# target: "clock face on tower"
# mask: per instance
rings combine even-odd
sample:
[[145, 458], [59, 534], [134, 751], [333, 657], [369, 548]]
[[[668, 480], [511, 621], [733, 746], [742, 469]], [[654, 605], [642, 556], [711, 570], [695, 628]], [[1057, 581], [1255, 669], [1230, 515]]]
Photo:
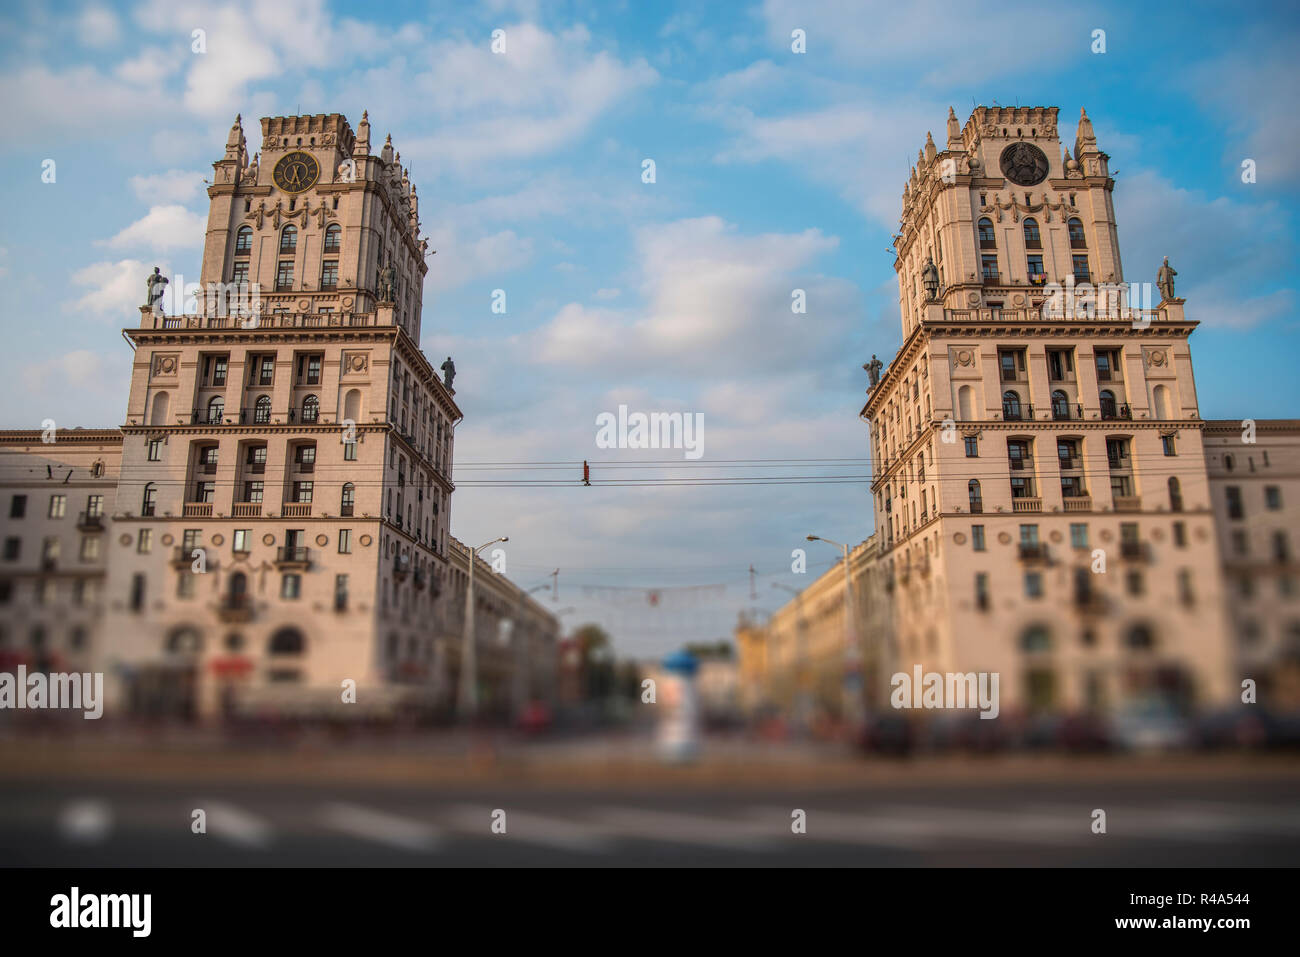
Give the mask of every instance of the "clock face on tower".
[[273, 172], [273, 181], [283, 192], [296, 193], [304, 191], [315, 185], [320, 173], [319, 164], [315, 158], [304, 152], [297, 151], [286, 154], [276, 165]]
[[1000, 157], [1000, 167], [1004, 176], [1017, 185], [1026, 186], [1036, 185], [1046, 178], [1048, 170], [1048, 160], [1043, 151], [1033, 144], [1020, 142], [1012, 144], [1005, 148]]

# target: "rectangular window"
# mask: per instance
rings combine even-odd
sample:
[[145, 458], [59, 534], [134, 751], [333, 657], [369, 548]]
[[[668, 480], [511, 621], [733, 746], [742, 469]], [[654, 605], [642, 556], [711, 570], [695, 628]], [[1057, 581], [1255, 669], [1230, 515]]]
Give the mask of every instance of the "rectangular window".
[[188, 557], [195, 548], [201, 547], [202, 533], [202, 529], [185, 529], [183, 532], [183, 540], [182, 545], [183, 551]]
[[138, 531], [137, 540], [137, 552], [142, 554], [151, 552], [152, 546], [152, 529], [147, 528], [143, 528]]
[[1025, 573], [1024, 580], [1025, 596], [1030, 599], [1037, 599], [1042, 597], [1043, 593], [1043, 586], [1042, 573], [1034, 571]]
[[313, 490], [313, 482], [308, 481], [294, 482], [293, 492], [294, 496], [293, 502], [301, 504], [309, 504], [312, 502]]
[[985, 528], [983, 525], [972, 525], [971, 532], [972, 548], [976, 551], [986, 551]]
[[154, 462], [161, 461], [161, 451], [163, 439], [151, 439], [148, 444], [148, 461]]
[[344, 442], [344, 461], [357, 461], [356, 442]]
[[54, 519], [63, 518], [66, 513], [66, 495], [60, 494], [50, 496], [49, 512], [48, 517]]
[[338, 541], [338, 552], [342, 554], [351, 554], [351, 529], [345, 528], [339, 530]]
[[1126, 588], [1129, 595], [1136, 597], [1141, 596], [1144, 591], [1144, 579], [1141, 571], [1136, 569], [1131, 569], [1125, 574]]
[[1191, 571], [1187, 569], [1181, 569], [1178, 574], [1178, 580], [1180, 600], [1183, 604], [1189, 606], [1194, 604], [1194, 591], [1192, 581]]
[[1231, 533], [1231, 539], [1234, 553], [1239, 556], [1247, 556], [1249, 549], [1249, 545], [1247, 533], [1241, 529], [1234, 529]]
[[1021, 545], [1030, 546], [1037, 546], [1039, 542], [1039, 529], [1037, 524], [1021, 524], [1019, 527]]
[[249, 281], [249, 261], [236, 261], [232, 266], [231, 281], [234, 284], [247, 284]]
[[145, 575], [141, 573], [133, 574], [130, 601], [131, 611], [138, 612], [142, 610], [145, 602]]
[[965, 451], [966, 457], [978, 457], [978, 436], [968, 436], [964, 438]]
[[1034, 284], [1042, 284], [1045, 280], [1045, 273], [1042, 255], [1036, 254], [1027, 256], [1027, 269], [1029, 281]]
[[338, 278], [338, 264], [337, 260], [327, 260], [323, 263], [321, 283], [322, 290], [329, 290], [337, 288]]
[[86, 511], [87, 517], [93, 518], [98, 517], [102, 517], [104, 499], [103, 495], [90, 495], [87, 499], [87, 506]]
[[81, 537], [80, 558], [83, 561], [94, 561], [99, 558], [100, 550], [99, 546], [100, 540], [100, 535], [89, 535]]
[[1072, 264], [1074, 276], [1076, 283], [1090, 282], [1090, 274], [1088, 262], [1088, 257], [1085, 255], [1072, 255]]
[[1184, 522], [1180, 521], [1175, 521], [1172, 526], [1174, 543], [1176, 547], [1182, 548], [1186, 547], [1187, 542], [1186, 527]]
[[282, 581], [281, 597], [285, 599], [296, 599], [300, 597], [301, 589], [301, 576], [294, 573], [284, 574]]
[[264, 481], [246, 481], [244, 484], [244, 502], [251, 504], [258, 504], [263, 502], [264, 486]]
[[19, 558], [21, 549], [21, 539], [18, 537], [6, 537], [4, 544], [4, 551], [3, 553], [5, 561], [15, 561]]
[[982, 277], [985, 282], [997, 282], [999, 278], [998, 269], [998, 261], [996, 255], [982, 255], [981, 259], [982, 267]]
[[1070, 530], [1071, 547], [1077, 549], [1088, 549], [1088, 525], [1085, 523], [1071, 523]]
[[988, 573], [980, 572], [975, 574], [975, 598], [977, 608], [981, 610], [987, 610], [990, 605], [988, 585]]
[[1162, 445], [1164, 456], [1172, 456], [1176, 455], [1176, 448], [1174, 436], [1162, 436]]
[[291, 261], [280, 261], [278, 265], [276, 288], [277, 291], [292, 291], [294, 278], [294, 263]]
[[178, 579], [177, 597], [181, 599], [190, 599], [194, 597], [196, 592], [197, 575], [187, 568], [180, 571]]
[[1235, 486], [1227, 486], [1225, 490], [1226, 499], [1229, 517], [1235, 520], [1239, 520], [1243, 519], [1244, 515], [1241, 492], [1240, 488]]
[[1281, 509], [1282, 505], [1280, 489], [1278, 486], [1265, 486], [1265, 498], [1266, 508], [1270, 510], [1277, 510]]
[[303, 465], [314, 465], [316, 456], [316, 448], [313, 443], [312, 445], [302, 445], [297, 447], [295, 459], [298, 464]]
[[233, 541], [232, 548], [235, 553], [247, 553], [251, 551], [251, 529], [235, 529], [233, 532]]
[[265, 386], [273, 384], [275, 360], [273, 356], [260, 356], [255, 367], [258, 374], [258, 384]]
[[25, 518], [27, 499], [27, 495], [14, 495], [11, 501], [10, 518], [17, 519]]
[[335, 611], [342, 611], [346, 610], [348, 601], [348, 574], [337, 574], [335, 584]]

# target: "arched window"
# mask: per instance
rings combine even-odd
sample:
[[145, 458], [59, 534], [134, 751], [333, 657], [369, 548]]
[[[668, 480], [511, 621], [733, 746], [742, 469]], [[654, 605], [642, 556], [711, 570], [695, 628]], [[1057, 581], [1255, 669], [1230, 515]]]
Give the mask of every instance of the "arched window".
[[295, 226], [291, 225], [286, 225], [283, 230], [280, 239], [280, 254], [289, 254], [296, 251], [297, 230]]
[[268, 653], [272, 655], [301, 655], [304, 651], [305, 643], [302, 634], [296, 628], [287, 627], [279, 630], [272, 635], [268, 643]]
[[1070, 218], [1068, 221], [1068, 237], [1072, 248], [1086, 248], [1086, 239], [1082, 222], [1077, 218]]
[[143, 492], [141, 512], [141, 516], [154, 516], [156, 508], [157, 488], [154, 483], [147, 483]]
[[971, 479], [968, 483], [968, 491], [969, 505], [971, 513], [982, 513], [982, 496], [980, 482], [975, 479]]
[[354, 512], [355, 488], [354, 484], [349, 482], [344, 484], [342, 489], [341, 508], [341, 516], [352, 516]]
[[342, 233], [341, 226], [337, 224], [332, 224], [326, 228], [323, 249], [324, 253], [336, 253], [340, 251], [341, 247], [341, 237]]
[[1030, 249], [1042, 249], [1041, 237], [1037, 221], [1033, 217], [1025, 219], [1023, 226], [1026, 247]]
[[973, 418], [973, 388], [969, 385], [962, 385], [958, 391], [958, 399], [959, 415], [962, 421], [971, 421]]
[[1069, 420], [1069, 406], [1068, 397], [1064, 391], [1060, 390], [1053, 390], [1051, 397], [1051, 404], [1053, 419], [1058, 420]]
[[241, 572], [237, 572], [231, 575], [229, 591], [232, 597], [243, 597], [247, 592], [247, 578], [245, 574]]
[[207, 409], [207, 420], [208, 424], [222, 424], [224, 413], [224, 398], [219, 395], [210, 399]]
[[1099, 398], [1100, 411], [1102, 419], [1112, 419], [1116, 418], [1117, 412], [1116, 400], [1113, 392], [1109, 389], [1105, 389], [1100, 391]]
[[1170, 501], [1170, 511], [1179, 512], [1183, 510], [1183, 503], [1179, 481], [1177, 477], [1170, 477], [1168, 480], [1168, 489]]
[[1224, 464], [1227, 471], [1231, 471], [1235, 468], [1234, 457], [1230, 454], [1226, 454], [1224, 457]]
[[1019, 394], [1013, 390], [1009, 390], [1003, 393], [1003, 420], [1016, 421], [1021, 419], [1021, 406]]
[[170, 632], [166, 640], [165, 649], [168, 653], [179, 654], [199, 654], [202, 649], [202, 636], [198, 629], [191, 626], [183, 626]]
[[1044, 625], [1034, 625], [1027, 628], [1021, 635], [1020, 644], [1021, 651], [1028, 653], [1050, 652], [1052, 648], [1050, 632]]
[[271, 410], [271, 400], [269, 396], [263, 395], [258, 397], [255, 403], [255, 423], [260, 424], [266, 424], [270, 422]]
[[344, 402], [344, 418], [349, 419], [354, 423], [358, 422], [360, 418], [361, 400], [361, 392], [357, 389], [351, 389], [346, 394]]
[[302, 413], [302, 421], [305, 423], [313, 423], [317, 421], [319, 416], [319, 398], [315, 395], [309, 395], [303, 400]]
[[1167, 420], [1169, 417], [1169, 388], [1163, 384], [1155, 386], [1153, 393], [1156, 419], [1161, 420]]
[[103, 476], [104, 472], [104, 463], [101, 461], [97, 461], [92, 465], [91, 472], [92, 478], [98, 478]]
[[234, 251], [236, 256], [248, 255], [251, 253], [252, 237], [252, 231], [251, 227], [245, 225], [240, 227], [236, 235], [235, 249]]
[[162, 426], [168, 424], [166, 420], [169, 412], [169, 394], [163, 390], [155, 395], [152, 403], [150, 425]]
[[1150, 628], [1144, 624], [1140, 624], [1130, 627], [1125, 636], [1125, 644], [1129, 649], [1138, 650], [1151, 650], [1154, 646], [1154, 638]]
[[996, 248], [996, 243], [994, 227], [992, 221], [986, 217], [980, 219], [978, 223], [978, 236], [981, 249], [992, 249]]

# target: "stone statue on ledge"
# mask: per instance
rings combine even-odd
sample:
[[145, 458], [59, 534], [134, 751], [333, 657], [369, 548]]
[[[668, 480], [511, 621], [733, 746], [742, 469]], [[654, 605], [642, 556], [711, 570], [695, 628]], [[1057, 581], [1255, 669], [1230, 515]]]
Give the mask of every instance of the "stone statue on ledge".
[[161, 275], [159, 267], [155, 266], [153, 273], [146, 277], [146, 282], [148, 290], [145, 306], [156, 312], [161, 312], [160, 304], [165, 292], [164, 287], [168, 284], [169, 280]]
[[879, 384], [883, 363], [873, 354], [871, 361], [863, 365], [864, 370], [866, 370], [870, 378], [870, 385], [874, 387]]
[[456, 372], [455, 364], [449, 355], [440, 368], [444, 375], [444, 383], [449, 390], [452, 388], [453, 382]]
[[379, 298], [380, 302], [391, 303], [395, 301], [395, 285], [396, 273], [394, 268], [390, 263], [382, 268], [380, 272], [379, 293]]
[[1158, 271], [1156, 283], [1162, 297], [1162, 301], [1175, 299], [1175, 290], [1174, 277], [1178, 274], [1169, 264], [1167, 255], [1163, 261], [1163, 265]]

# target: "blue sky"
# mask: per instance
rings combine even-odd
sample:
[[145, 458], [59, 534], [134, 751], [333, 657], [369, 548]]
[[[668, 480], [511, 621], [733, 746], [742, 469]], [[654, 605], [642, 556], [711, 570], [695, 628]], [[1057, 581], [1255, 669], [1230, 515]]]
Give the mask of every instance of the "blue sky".
[[[257, 147], [257, 116], [369, 110], [376, 134], [390, 133], [420, 192], [423, 226], [436, 250], [425, 289], [423, 347], [436, 364], [452, 353], [465, 420], [457, 434], [457, 462], [611, 459], [594, 445], [595, 415], [618, 407], [704, 412], [706, 460], [868, 456], [858, 418], [871, 353], [890, 359], [900, 340], [890, 242], [905, 176], [928, 129], [940, 137], [949, 104], [964, 122], [974, 104], [1059, 105], [1067, 142], [1083, 105], [1111, 162], [1126, 278], [1151, 280], [1163, 254], [1174, 262], [1189, 315], [1203, 323], [1191, 342], [1204, 417], [1300, 417], [1293, 356], [1299, 341], [1296, 256], [1300, 18], [1293, 4], [1075, 4], [1063, 12], [1038, 3], [892, 4], [779, 0], [749, 4], [488, 3], [484, 4], [148, 1], [137, 3], [12, 3], [0, 17], [0, 86], [9, 132], [0, 146], [5, 222], [0, 234], [0, 375], [6, 383], [0, 428], [121, 423], [131, 354], [122, 339], [152, 265], [196, 280], [207, 200], [201, 189], [237, 112]], [[749, 598], [747, 566], [757, 567], [760, 608], [781, 603], [770, 582], [804, 583], [787, 569], [808, 530], [853, 543], [872, 532], [865, 485], [686, 488], [459, 489], [453, 504], [453, 534], [475, 543], [509, 533], [508, 574], [528, 586], [561, 567], [560, 605], [608, 624], [621, 648], [639, 655], [726, 633]], [[710, 592], [666, 592], [652, 609], [642, 586], [729, 583]], [[790, 314], [791, 289], [807, 290], [808, 315]], [[834, 557], [826, 546], [808, 552], [813, 574]], [[627, 593], [583, 593], [578, 583], [627, 586]], [[507, 314], [491, 313], [492, 290], [506, 290]], [[1257, 183], [1241, 183], [1240, 163], [1256, 160]], [[791, 30], [806, 31], [807, 53], [791, 52]], [[505, 30], [506, 54], [491, 54], [492, 30]], [[191, 52], [193, 30], [206, 30], [207, 53]], [[643, 159], [656, 161], [656, 183], [641, 182]], [[41, 182], [43, 160], [56, 160], [56, 183]], [[1091, 52], [1096, 29], [1105, 30], [1106, 52]]]

